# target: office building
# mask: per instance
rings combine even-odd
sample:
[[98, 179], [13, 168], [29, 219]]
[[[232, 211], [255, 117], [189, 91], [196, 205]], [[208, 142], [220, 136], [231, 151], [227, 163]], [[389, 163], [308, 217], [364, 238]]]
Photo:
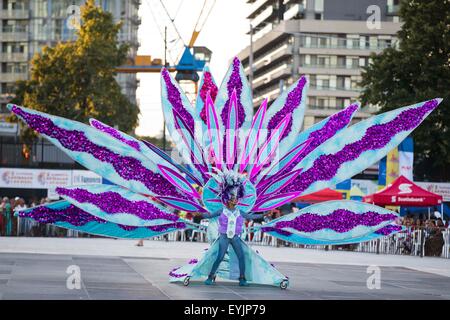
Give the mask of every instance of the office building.
[[[379, 53], [385, 48], [398, 45], [396, 35], [401, 26], [398, 15], [398, 0], [305, 0], [301, 1], [285, 0], [248, 0], [250, 7], [249, 22], [252, 35], [252, 43], [237, 55], [243, 63], [246, 73], [252, 81], [254, 105], [256, 109], [265, 97], [271, 102], [286, 88], [302, 75], [306, 75], [309, 80], [309, 88], [304, 123], [304, 129], [334, 113], [358, 99], [361, 89], [358, 85], [363, 68], [369, 64], [371, 52]], [[355, 117], [354, 122], [367, 117], [376, 110], [376, 106], [365, 106]], [[253, 70], [248, 66], [253, 58]]]

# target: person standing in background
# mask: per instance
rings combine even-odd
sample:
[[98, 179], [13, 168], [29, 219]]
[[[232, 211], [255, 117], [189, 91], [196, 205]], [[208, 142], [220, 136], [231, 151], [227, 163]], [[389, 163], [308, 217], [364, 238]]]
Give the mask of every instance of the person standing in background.
[[[17, 232], [17, 236], [24, 235], [26, 235], [26, 232], [28, 228], [28, 225], [27, 220], [31, 220], [29, 219], [22, 219], [18, 217], [13, 220], [17, 219], [18, 223], [17, 224], [18, 227]], [[27, 207], [23, 198], [16, 197], [15, 200], [15, 206], [13, 210], [15, 212], [17, 212], [26, 209]], [[14, 217], [16, 217], [15, 214]]]
[[0, 236], [3, 236], [4, 234], [4, 227], [3, 218], [4, 204], [5, 202], [3, 198], [2, 201], [0, 204]]
[[11, 201], [6, 197], [4, 197], [2, 203], [3, 229], [3, 234], [6, 236], [11, 236], [13, 231], [12, 210]]

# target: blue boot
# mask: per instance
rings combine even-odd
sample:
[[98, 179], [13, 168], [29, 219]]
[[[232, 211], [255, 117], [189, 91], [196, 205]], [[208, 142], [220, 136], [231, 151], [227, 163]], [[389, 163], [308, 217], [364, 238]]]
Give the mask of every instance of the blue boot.
[[207, 280], [205, 280], [204, 284], [207, 285], [213, 285], [214, 283], [214, 278], [212, 276], [208, 276]]
[[244, 277], [240, 277], [242, 278], [239, 278], [239, 286], [249, 286], [249, 285]]

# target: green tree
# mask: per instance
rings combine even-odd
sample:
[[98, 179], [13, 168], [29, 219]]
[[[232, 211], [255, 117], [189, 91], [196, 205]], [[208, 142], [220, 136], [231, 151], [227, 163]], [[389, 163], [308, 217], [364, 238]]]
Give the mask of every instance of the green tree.
[[[129, 47], [125, 45], [119, 45], [117, 37], [122, 25], [114, 23], [113, 15], [96, 6], [94, 0], [88, 0], [81, 10], [81, 25], [77, 33], [77, 40], [73, 42], [59, 43], [53, 47], [46, 47], [32, 59], [32, 63], [30, 80], [18, 84], [14, 103], [23, 105], [27, 107], [52, 114], [87, 123], [89, 118], [93, 117], [110, 125], [117, 126], [121, 131], [131, 132], [137, 124], [139, 109], [121, 93], [121, 89], [115, 78], [116, 74], [115, 67], [124, 63]], [[22, 134], [24, 142], [29, 143], [31, 135], [26, 129]]]
[[403, 106], [438, 97], [445, 98], [440, 106], [414, 131], [413, 136], [415, 143], [415, 162], [414, 173], [417, 178], [437, 181], [450, 180], [450, 66], [450, 0], [402, 0], [400, 4], [400, 10], [399, 14], [403, 24], [398, 34], [400, 42], [398, 48], [388, 48], [378, 55], [372, 55], [372, 62], [363, 72], [361, 84], [364, 88], [361, 98], [363, 104], [369, 103], [379, 105], [382, 112], [388, 111]]

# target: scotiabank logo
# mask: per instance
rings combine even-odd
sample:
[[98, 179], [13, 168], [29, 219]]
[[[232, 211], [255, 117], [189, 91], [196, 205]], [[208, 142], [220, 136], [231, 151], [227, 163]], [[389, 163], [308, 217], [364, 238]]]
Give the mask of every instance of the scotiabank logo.
[[412, 188], [411, 190], [412, 184], [405, 183], [398, 185], [399, 193], [400, 194], [407, 194], [412, 193]]

